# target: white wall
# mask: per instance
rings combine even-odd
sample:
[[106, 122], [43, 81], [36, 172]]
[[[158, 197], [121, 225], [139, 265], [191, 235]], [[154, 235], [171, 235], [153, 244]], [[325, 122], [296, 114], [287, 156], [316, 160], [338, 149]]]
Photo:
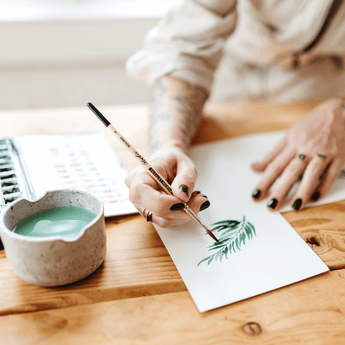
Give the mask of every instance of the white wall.
[[[78, 11], [78, 7], [69, 6], [69, 11], [56, 11], [60, 8], [49, 7], [50, 11], [40, 11], [34, 15], [22, 8], [20, 12], [10, 11], [0, 11], [0, 109], [42, 108], [50, 107], [83, 106], [87, 102], [104, 105], [113, 104], [146, 103], [149, 98], [149, 90], [145, 85], [130, 79], [125, 73], [124, 66], [126, 58], [142, 47], [144, 34], [158, 22], [159, 18], [168, 7], [170, 0], [149, 0], [148, 4], [157, 2], [165, 6], [146, 8], [146, 12], [133, 10], [134, 0], [125, 0], [129, 8], [117, 10], [113, 2], [109, 2], [109, 6], [96, 7], [93, 1], [92, 8], [85, 6], [83, 12]], [[62, 4], [68, 6], [68, 2], [54, 3], [57, 5]], [[143, 4], [145, 0], [137, 0]]]

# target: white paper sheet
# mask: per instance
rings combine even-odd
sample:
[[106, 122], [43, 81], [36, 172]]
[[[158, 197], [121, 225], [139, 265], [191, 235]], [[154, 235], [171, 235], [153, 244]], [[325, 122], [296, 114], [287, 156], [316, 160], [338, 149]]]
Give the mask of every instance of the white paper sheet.
[[[192, 220], [177, 228], [165, 229], [155, 226], [183, 279], [198, 309], [202, 312], [219, 307], [273, 290], [316, 275], [328, 271], [328, 268], [279, 213], [272, 213], [267, 210], [265, 202], [255, 203], [251, 197], [252, 190], [262, 176], [250, 170], [250, 164], [266, 154], [280, 138], [282, 132], [250, 136], [195, 146], [191, 151], [191, 156], [196, 164], [199, 175], [196, 188], [208, 196], [212, 206], [199, 214], [205, 224], [212, 228], [212, 224], [219, 221], [228, 220], [242, 221], [243, 217], [255, 227], [255, 233], [250, 239], [245, 234], [245, 244], [241, 243], [239, 249], [235, 246], [236, 251], [223, 256], [222, 261], [215, 259], [209, 263], [202, 260], [216, 252], [207, 248], [215, 242], [207, 235]], [[341, 188], [344, 196], [345, 185], [343, 180], [340, 180], [341, 187], [336, 187], [328, 199], [322, 199], [329, 202], [341, 199], [337, 189]], [[220, 233], [214, 232], [219, 237]]]

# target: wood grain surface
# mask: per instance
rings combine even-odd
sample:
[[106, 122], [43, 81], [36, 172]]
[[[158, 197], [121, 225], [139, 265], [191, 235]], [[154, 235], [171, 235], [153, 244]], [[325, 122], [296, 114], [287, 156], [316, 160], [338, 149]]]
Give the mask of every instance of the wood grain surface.
[[338, 288], [345, 285], [345, 272], [334, 271], [243, 301], [201, 314], [197, 310], [191, 298], [187, 292], [173, 293], [155, 296], [128, 299], [82, 306], [7, 316], [0, 318], [0, 329], [2, 344], [49, 345], [105, 344], [130, 345], [174, 345], [178, 344], [219, 345], [237, 344], [286, 345], [305, 344], [318, 345], [343, 345], [345, 340], [345, 302], [344, 289]]
[[[57, 288], [42, 288], [28, 284], [15, 275], [10, 266], [4, 251], [0, 251], [0, 344], [177, 344], [345, 344], [345, 201], [307, 209], [300, 212], [293, 211], [284, 213], [284, 217], [333, 271], [223, 308], [201, 314], [196, 309], [176, 268], [154, 228], [139, 215], [109, 218], [106, 222], [108, 249], [104, 264], [91, 276], [77, 283]], [[205, 116], [194, 139], [195, 144], [255, 133], [289, 128], [320, 102], [316, 100], [288, 104], [260, 103], [221, 105], [208, 105], [205, 110]], [[99, 130], [104, 133], [119, 155], [125, 167], [130, 171], [138, 164], [86, 108], [0, 112], [0, 138], [11, 137], [23, 134], [29, 134]], [[147, 105], [122, 107], [98, 107], [139, 152], [145, 155], [146, 143]]]

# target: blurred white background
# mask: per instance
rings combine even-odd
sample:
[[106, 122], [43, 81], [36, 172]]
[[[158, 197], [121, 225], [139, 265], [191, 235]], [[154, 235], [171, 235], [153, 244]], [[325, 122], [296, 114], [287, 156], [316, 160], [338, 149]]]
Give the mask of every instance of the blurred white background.
[[86, 102], [92, 102], [99, 105], [147, 103], [149, 99], [149, 90], [144, 84], [131, 80], [124, 70], [125, 61], [129, 56], [142, 47], [144, 34], [157, 23], [159, 19], [176, 0], [0, 0], [0, 109], [44, 108], [55, 107], [84, 106]]

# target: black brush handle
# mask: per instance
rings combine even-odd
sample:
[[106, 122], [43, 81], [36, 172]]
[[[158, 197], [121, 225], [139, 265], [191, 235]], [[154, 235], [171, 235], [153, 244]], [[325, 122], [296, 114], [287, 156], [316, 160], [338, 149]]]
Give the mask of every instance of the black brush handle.
[[89, 102], [88, 104], [87, 102], [87, 105], [96, 116], [100, 119], [103, 124], [107, 127], [111, 124], [110, 123], [100, 112], [93, 104]]

